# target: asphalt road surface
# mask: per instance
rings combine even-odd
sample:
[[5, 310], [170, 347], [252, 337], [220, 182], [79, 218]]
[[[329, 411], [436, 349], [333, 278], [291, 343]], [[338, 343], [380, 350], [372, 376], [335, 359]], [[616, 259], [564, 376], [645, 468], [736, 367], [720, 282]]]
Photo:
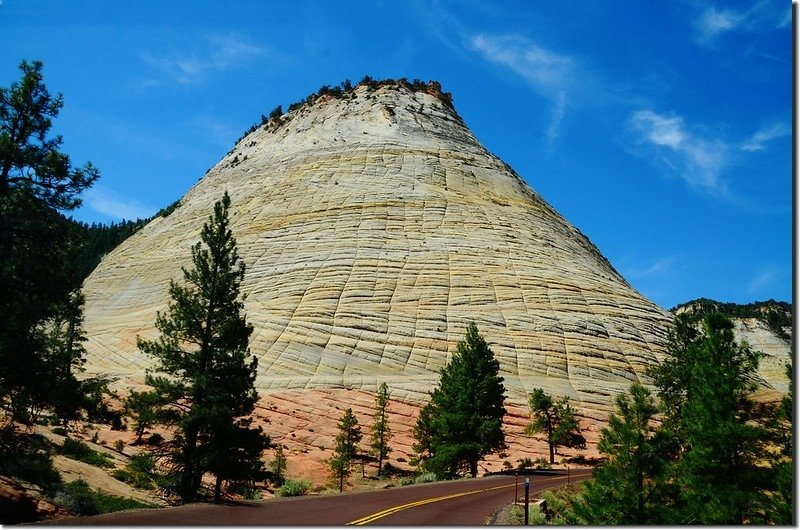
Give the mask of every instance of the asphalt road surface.
[[[521, 501], [524, 494], [524, 475], [519, 477], [515, 488], [515, 476], [497, 475], [478, 479], [450, 481], [328, 496], [310, 496], [229, 504], [193, 504], [172, 508], [136, 511], [60, 520], [56, 523], [75, 525], [291, 525], [481, 525], [500, 506], [513, 501], [516, 488], [517, 496]], [[531, 498], [539, 491], [560, 486], [572, 481], [588, 478], [592, 469], [571, 469], [569, 476], [565, 470], [541, 471], [529, 476]]]

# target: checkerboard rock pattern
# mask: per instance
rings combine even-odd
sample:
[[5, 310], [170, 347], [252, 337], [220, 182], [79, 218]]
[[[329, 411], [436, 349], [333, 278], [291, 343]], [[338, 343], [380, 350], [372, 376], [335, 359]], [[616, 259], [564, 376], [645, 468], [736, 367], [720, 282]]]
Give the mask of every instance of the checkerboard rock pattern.
[[473, 320], [498, 358], [510, 400], [524, 405], [531, 388], [540, 387], [553, 394], [569, 396], [585, 414], [605, 418], [615, 394], [626, 391], [634, 380], [648, 382], [645, 369], [663, 358], [671, 315], [634, 290], [590, 241], [533, 191], [510, 167], [483, 147], [439, 92], [414, 91], [400, 84], [375, 88], [360, 85], [340, 99], [325, 95], [255, 129], [188, 191], [170, 216], [158, 217], [107, 256], [85, 283], [88, 372], [110, 374], [129, 384], [139, 384], [153, 361], [136, 348], [136, 337], [154, 338], [156, 312], [168, 309], [168, 281], [181, 278], [181, 266], [191, 266], [190, 249], [224, 190], [230, 193], [232, 229], [247, 269], [243, 288], [247, 320], [255, 327], [249, 348], [259, 359], [258, 391], [263, 395], [286, 390], [337, 388], [373, 390], [385, 380], [394, 399], [422, 403]]

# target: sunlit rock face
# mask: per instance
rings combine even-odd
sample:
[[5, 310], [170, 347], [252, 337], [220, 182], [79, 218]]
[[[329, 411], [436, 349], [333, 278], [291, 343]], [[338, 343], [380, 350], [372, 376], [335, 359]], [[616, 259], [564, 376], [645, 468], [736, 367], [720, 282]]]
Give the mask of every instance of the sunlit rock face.
[[190, 249], [224, 190], [230, 193], [232, 228], [247, 269], [243, 288], [247, 320], [256, 327], [249, 347], [259, 360], [258, 388], [263, 396], [281, 390], [343, 387], [370, 390], [387, 381], [393, 399], [423, 402], [473, 320], [499, 360], [509, 399], [522, 404], [534, 386], [571, 399], [585, 414], [605, 417], [614, 394], [626, 391], [633, 381], [649, 381], [644, 370], [663, 358], [670, 315], [632, 289], [589, 240], [537, 195], [508, 165], [484, 149], [434, 84], [417, 92], [400, 83], [374, 87], [360, 85], [340, 98], [324, 96], [258, 128], [245, 137], [184, 196], [173, 214], [157, 218], [107, 256], [85, 283], [88, 371], [112, 374], [129, 383], [140, 382], [153, 361], [136, 348], [136, 337], [153, 338], [156, 312], [167, 310], [169, 280], [181, 278], [181, 266], [190, 266]]

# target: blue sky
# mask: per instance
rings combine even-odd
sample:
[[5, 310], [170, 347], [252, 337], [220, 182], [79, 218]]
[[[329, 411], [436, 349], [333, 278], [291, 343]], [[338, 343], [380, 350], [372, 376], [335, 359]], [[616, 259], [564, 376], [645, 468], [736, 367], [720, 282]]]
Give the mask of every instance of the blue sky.
[[0, 84], [7, 86], [18, 78], [21, 59], [42, 59], [48, 88], [64, 94], [65, 106], [54, 127], [75, 163], [94, 162], [102, 176], [73, 217], [98, 222], [147, 216], [177, 199], [231, 148], [243, 131], [280, 103], [284, 108], [321, 87], [364, 77], [437, 79], [453, 95], [456, 108], [484, 146], [507, 162], [556, 209], [587, 236], [635, 288], [666, 309], [699, 296], [740, 303], [772, 298], [791, 302], [792, 269], [791, 76], [791, 7], [788, 1], [519, 1], [399, 2], [124, 1], [0, 0]]

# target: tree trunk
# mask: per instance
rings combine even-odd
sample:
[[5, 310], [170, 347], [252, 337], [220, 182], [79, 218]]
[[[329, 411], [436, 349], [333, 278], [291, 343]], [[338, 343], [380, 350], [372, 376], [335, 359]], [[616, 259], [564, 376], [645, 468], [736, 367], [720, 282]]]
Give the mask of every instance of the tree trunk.
[[477, 466], [478, 462], [476, 458], [472, 458], [470, 462], [470, 471], [472, 478], [476, 478], [477, 476], [477, 471], [478, 473]]
[[216, 476], [214, 495], [214, 501], [215, 503], [219, 503], [221, 499], [221, 486], [223, 481], [222, 477], [218, 476]]
[[198, 430], [196, 426], [191, 425], [186, 428], [186, 436], [183, 450], [184, 468], [181, 478], [181, 496], [184, 502], [188, 502], [194, 499], [196, 492], [195, 481], [196, 467], [194, 462], [195, 458], [195, 451], [197, 440]]

